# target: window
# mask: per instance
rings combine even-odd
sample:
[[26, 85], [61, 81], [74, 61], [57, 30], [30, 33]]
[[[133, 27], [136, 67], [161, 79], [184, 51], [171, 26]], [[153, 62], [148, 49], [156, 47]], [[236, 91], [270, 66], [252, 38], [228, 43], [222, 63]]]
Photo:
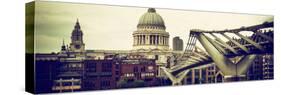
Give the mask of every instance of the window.
[[96, 72], [96, 63], [90, 63], [89, 65], [88, 63], [88, 68], [87, 69], [91, 72]]
[[117, 65], [119, 64], [115, 65], [115, 69], [119, 69], [119, 65]]
[[141, 70], [141, 72], [145, 72], [145, 67], [142, 67]]
[[133, 71], [134, 69], [134, 72], [138, 72], [138, 67], [134, 67]]
[[70, 82], [62, 82], [62, 85], [65, 86], [71, 86], [73, 84]]
[[77, 49], [80, 49], [81, 46], [79, 45], [75, 45], [76, 50]]
[[102, 81], [101, 83], [101, 87], [104, 88], [109, 88], [110, 86], [110, 81], [106, 80], [107, 81]]
[[155, 60], [158, 60], [159, 56], [157, 55], [155, 55]]
[[153, 71], [153, 66], [148, 66], [148, 70], [151, 71]]
[[141, 73], [141, 77], [145, 77], [146, 76], [145, 73]]
[[79, 80], [78, 82], [73, 82], [73, 85], [80, 85], [81, 84]]
[[102, 63], [102, 72], [111, 72], [112, 68], [112, 64], [110, 63]]
[[115, 71], [115, 74], [118, 75], [119, 75], [119, 71]]

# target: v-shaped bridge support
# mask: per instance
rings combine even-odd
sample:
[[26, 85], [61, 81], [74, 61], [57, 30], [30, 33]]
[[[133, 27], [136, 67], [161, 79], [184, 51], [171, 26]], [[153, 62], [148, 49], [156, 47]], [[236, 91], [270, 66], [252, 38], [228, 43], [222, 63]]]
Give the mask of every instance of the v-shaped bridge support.
[[191, 70], [186, 70], [180, 73], [175, 76], [169, 71], [170, 70], [164, 67], [161, 67], [161, 68], [169, 79], [172, 81], [172, 85], [182, 85], [182, 80], [186, 77], [187, 73]]
[[217, 66], [222, 72], [225, 76], [226, 78], [231, 77], [244, 76], [246, 73], [251, 64], [256, 57], [256, 55], [249, 55], [243, 56], [239, 62], [235, 64], [228, 58], [222, 53], [226, 53], [221, 50], [222, 49], [218, 43], [212, 39], [202, 33], [198, 33], [198, 37], [197, 37], [199, 41], [206, 50], [207, 52], [213, 60], [214, 62]]

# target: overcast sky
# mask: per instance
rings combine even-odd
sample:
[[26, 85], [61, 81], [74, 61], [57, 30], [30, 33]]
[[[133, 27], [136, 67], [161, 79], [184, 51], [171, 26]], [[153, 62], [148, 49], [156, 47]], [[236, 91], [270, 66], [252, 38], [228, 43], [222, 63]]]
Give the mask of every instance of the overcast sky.
[[[87, 49], [119, 50], [128, 50], [132, 49], [133, 39], [132, 34], [136, 29], [140, 16], [147, 12], [147, 8], [133, 7], [107, 6], [109, 5], [82, 4], [49, 2], [44, 2], [40, 1], [42, 2], [36, 3], [35, 16], [35, 28], [36, 34], [35, 50], [42, 53], [59, 52], [63, 38], [68, 45], [70, 43], [70, 39], [71, 33], [73, 29], [77, 18], [78, 18], [81, 26], [81, 28], [84, 34], [83, 38]], [[172, 48], [172, 37], [178, 36], [183, 39], [185, 45], [188, 38], [190, 28], [191, 29], [216, 30], [222, 30], [226, 29], [239, 28], [242, 26], [248, 26], [253, 25], [260, 24], [266, 21], [272, 21], [274, 16], [262, 15], [236, 14], [230, 13], [219, 13], [213, 12], [193, 11], [173, 10], [165, 9], [157, 9], [156, 7], [156, 12], [161, 15], [164, 20], [166, 26], [166, 30], [170, 35], [170, 48]]]

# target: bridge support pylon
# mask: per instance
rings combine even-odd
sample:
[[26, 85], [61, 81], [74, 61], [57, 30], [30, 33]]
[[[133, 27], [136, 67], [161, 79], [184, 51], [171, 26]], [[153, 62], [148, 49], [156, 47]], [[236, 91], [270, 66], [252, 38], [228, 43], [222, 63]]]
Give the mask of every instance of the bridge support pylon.
[[171, 80], [173, 86], [180, 85], [184, 84], [182, 82], [182, 80], [186, 77], [187, 73], [191, 70], [185, 70], [185, 71], [180, 73], [175, 76], [169, 72], [167, 68], [161, 67], [161, 68], [169, 79]]
[[221, 47], [212, 39], [202, 33], [198, 33], [198, 39], [199, 41], [205, 49], [206, 51], [210, 56], [216, 65], [222, 72], [224, 75], [224, 80], [229, 82], [230, 81], [238, 81], [245, 80], [246, 77], [245, 76], [247, 71], [251, 64], [254, 60], [256, 57], [256, 55], [247, 55], [242, 57], [236, 64], [231, 61], [230, 59], [225, 56], [224, 55], [222, 51], [221, 53]]

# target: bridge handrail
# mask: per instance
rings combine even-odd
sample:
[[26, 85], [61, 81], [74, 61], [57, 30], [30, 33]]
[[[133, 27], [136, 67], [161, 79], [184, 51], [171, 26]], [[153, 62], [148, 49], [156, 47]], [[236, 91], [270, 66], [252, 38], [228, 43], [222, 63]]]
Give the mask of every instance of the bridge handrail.
[[248, 31], [255, 31], [260, 29], [265, 28], [273, 27], [274, 22], [264, 22], [264, 23], [257, 25], [250, 26], [246, 27], [242, 26], [241, 28], [232, 29], [218, 30], [213, 30], [211, 31], [207, 30], [195, 29], [191, 29], [190, 32], [197, 32], [212, 33], [220, 33], [229, 32], [233, 32]]

